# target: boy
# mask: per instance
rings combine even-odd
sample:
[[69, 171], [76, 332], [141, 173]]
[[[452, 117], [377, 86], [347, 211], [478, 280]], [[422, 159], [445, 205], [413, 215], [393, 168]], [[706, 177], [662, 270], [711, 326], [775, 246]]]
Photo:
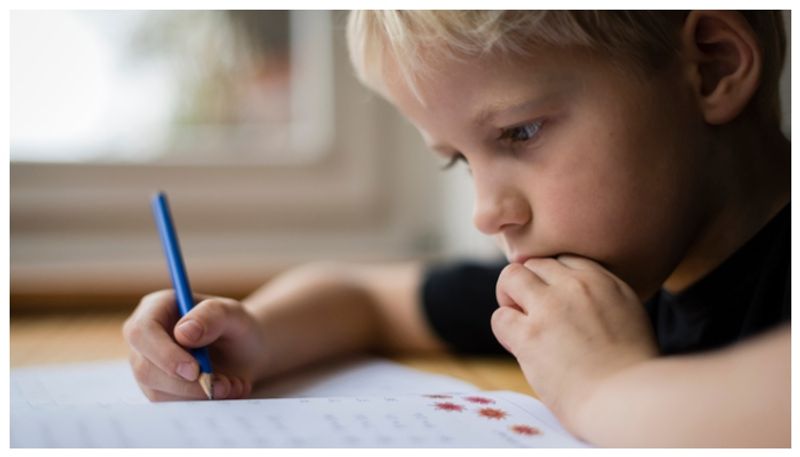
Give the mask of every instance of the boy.
[[784, 41], [779, 15], [760, 12], [422, 12], [358, 12], [351, 15], [347, 31], [354, 65], [360, 78], [394, 104], [419, 130], [431, 147], [450, 161], [468, 163], [476, 191], [474, 223], [482, 231], [497, 238], [510, 263], [500, 271], [476, 266], [423, 271], [419, 265], [374, 267], [314, 265], [292, 271], [263, 287], [243, 302], [205, 296], [190, 314], [178, 321], [171, 291], [147, 295], [124, 327], [134, 373], [144, 392], [153, 400], [201, 398], [196, 364], [184, 348], [211, 344], [219, 377], [216, 387], [219, 399], [246, 396], [254, 381], [337, 354], [368, 349], [418, 351], [453, 349], [492, 350], [490, 346], [465, 342], [489, 325], [498, 342], [516, 357], [531, 386], [572, 432], [593, 444], [611, 446], [788, 446], [790, 442], [789, 327], [789, 253], [789, 143], [778, 130], [776, 85]]

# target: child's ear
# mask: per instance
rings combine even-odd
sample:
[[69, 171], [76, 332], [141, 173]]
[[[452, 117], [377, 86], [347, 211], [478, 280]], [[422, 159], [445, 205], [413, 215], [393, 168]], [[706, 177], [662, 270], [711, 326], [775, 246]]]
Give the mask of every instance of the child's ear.
[[689, 67], [689, 75], [706, 122], [715, 125], [724, 124], [733, 120], [743, 111], [753, 96], [759, 85], [762, 65], [762, 53], [757, 36], [745, 18], [737, 12], [723, 11], [692, 11], [687, 17], [681, 33], [681, 39], [685, 60]]

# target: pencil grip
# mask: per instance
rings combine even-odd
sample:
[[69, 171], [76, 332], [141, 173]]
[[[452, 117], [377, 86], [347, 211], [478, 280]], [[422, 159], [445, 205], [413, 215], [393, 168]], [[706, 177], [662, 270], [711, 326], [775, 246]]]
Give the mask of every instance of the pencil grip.
[[[164, 253], [167, 259], [169, 273], [176, 295], [176, 299], [180, 315], [185, 316], [193, 307], [195, 303], [186, 271], [177, 235], [166, 196], [163, 192], [159, 192], [152, 198], [152, 208]], [[208, 351], [206, 347], [191, 349], [192, 354], [199, 363], [201, 372], [206, 373], [212, 372]]]

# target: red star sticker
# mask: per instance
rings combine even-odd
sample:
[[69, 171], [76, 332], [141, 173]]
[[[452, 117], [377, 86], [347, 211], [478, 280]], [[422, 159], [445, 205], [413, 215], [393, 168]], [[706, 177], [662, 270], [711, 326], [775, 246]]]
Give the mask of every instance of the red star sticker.
[[493, 404], [494, 400], [488, 398], [477, 396], [469, 396], [471, 397], [466, 397], [464, 398], [465, 400], [473, 403], [482, 404]]
[[478, 414], [484, 417], [491, 419], [503, 419], [509, 414], [504, 411], [499, 409], [493, 408], [481, 408], [478, 412]]
[[538, 428], [527, 425], [523, 425], [513, 425], [510, 429], [514, 432], [521, 435], [531, 436], [540, 435], [541, 431]]
[[464, 407], [460, 405], [450, 402], [439, 402], [435, 404], [435, 407], [440, 410], [447, 411], [455, 411], [460, 412], [464, 410]]

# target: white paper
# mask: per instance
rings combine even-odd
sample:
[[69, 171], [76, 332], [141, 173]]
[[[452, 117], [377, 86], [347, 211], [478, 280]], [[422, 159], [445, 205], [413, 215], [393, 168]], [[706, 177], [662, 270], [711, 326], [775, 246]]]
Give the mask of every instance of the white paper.
[[419, 372], [386, 360], [351, 360], [286, 377], [257, 389], [258, 396], [292, 396], [287, 398], [211, 401], [151, 403], [140, 392], [125, 362], [43, 367], [11, 370], [11, 447], [568, 447], [585, 445], [564, 431], [550, 412], [535, 398], [512, 392], [483, 392], [464, 382], [448, 377]]
[[[437, 392], [462, 392], [478, 390], [475, 386], [451, 377], [421, 372], [387, 360], [372, 358], [353, 358], [321, 364], [302, 371], [277, 378], [256, 386], [250, 397], [256, 398], [340, 396], [403, 394]], [[21, 409], [30, 405], [45, 406], [91, 404], [144, 404], [149, 402], [134, 380], [129, 363], [123, 360], [86, 363], [38, 366], [13, 369], [11, 373], [11, 405]]]

